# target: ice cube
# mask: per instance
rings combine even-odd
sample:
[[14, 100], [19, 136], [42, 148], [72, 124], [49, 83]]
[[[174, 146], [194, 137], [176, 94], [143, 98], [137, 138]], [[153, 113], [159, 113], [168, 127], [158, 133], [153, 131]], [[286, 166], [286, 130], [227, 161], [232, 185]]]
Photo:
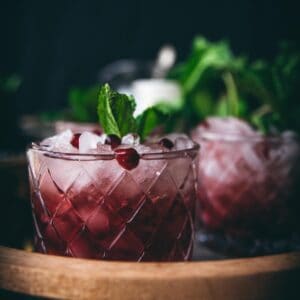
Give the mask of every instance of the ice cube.
[[190, 139], [188, 139], [180, 137], [175, 140], [175, 149], [177, 150], [181, 150], [193, 148], [194, 144]]
[[89, 132], [86, 132], [82, 133], [79, 139], [79, 152], [82, 153], [87, 153], [97, 149], [97, 145], [98, 143], [102, 144], [104, 143], [103, 138], [105, 137]]
[[[160, 158], [162, 159], [142, 159], [141, 158], [137, 167], [130, 171], [134, 179], [140, 186], [143, 190], [145, 192], [147, 192], [157, 179], [166, 167], [168, 162], [167, 160]], [[140, 153], [146, 153], [153, 152], [153, 149], [150, 147], [146, 147], [144, 145], [142, 149], [134, 148]]]
[[223, 133], [228, 134], [243, 135], [250, 136], [258, 134], [248, 123], [239, 119], [232, 117], [222, 117], [224, 118], [218, 117], [212, 117], [208, 118], [202, 123], [199, 125], [200, 132], [205, 131], [217, 132], [217, 133], [221, 134]]
[[176, 150], [182, 150], [192, 148], [194, 145], [194, 143], [187, 135], [183, 134], [171, 134], [164, 137], [170, 140], [174, 143], [175, 149]]
[[67, 160], [44, 156], [43, 159], [44, 164], [46, 167], [45, 173], [50, 173], [51, 178], [53, 181], [54, 185], [58, 187], [61, 191], [66, 192], [80, 174], [82, 165], [81, 163], [75, 160]]
[[49, 147], [48, 148], [48, 150], [52, 151], [69, 152], [77, 152], [77, 149], [75, 148], [71, 145], [71, 141], [73, 137], [73, 134], [71, 130], [66, 130], [61, 133], [54, 136], [46, 139], [41, 142], [41, 145]]
[[163, 137], [164, 138], [171, 140], [175, 145], [175, 140], [178, 138], [186, 138], [188, 139], [187, 135], [180, 133], [170, 133], [172, 134], [168, 134]]
[[121, 142], [122, 144], [131, 145], [136, 145], [140, 144], [140, 137], [136, 134], [128, 134], [123, 137], [122, 138]]
[[101, 133], [100, 137], [99, 135], [100, 139], [98, 143], [98, 146], [100, 144], [104, 145], [107, 137], [107, 135], [103, 133], [102, 135]]
[[134, 148], [139, 154], [150, 153], [157, 152], [152, 146], [148, 145], [139, 144], [134, 147]]

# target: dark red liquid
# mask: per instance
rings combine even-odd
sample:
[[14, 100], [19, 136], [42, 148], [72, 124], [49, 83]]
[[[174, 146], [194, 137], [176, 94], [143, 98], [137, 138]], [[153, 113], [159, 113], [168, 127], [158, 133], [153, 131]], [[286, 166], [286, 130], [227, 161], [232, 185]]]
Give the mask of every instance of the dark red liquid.
[[212, 232], [224, 233], [234, 237], [255, 239], [256, 238], [274, 238], [288, 235], [295, 231], [299, 231], [299, 196], [299, 187], [299, 173], [300, 153], [296, 152], [288, 157], [287, 145], [277, 143], [269, 144], [265, 141], [245, 142], [225, 142], [221, 140], [200, 140], [202, 148], [202, 153], [199, 165], [199, 184], [198, 197], [200, 204], [198, 214], [200, 221], [205, 228]]
[[63, 192], [47, 168], [41, 174], [38, 186], [34, 188], [34, 182], [31, 178], [32, 190], [32, 202], [36, 232], [36, 247], [38, 251], [51, 254], [71, 256], [75, 257], [114, 260], [143, 261], [180, 261], [189, 259], [192, 253], [193, 235], [194, 229], [193, 222], [195, 195], [192, 172], [186, 176], [180, 186], [176, 185], [169, 172], [163, 170], [158, 179], [154, 180], [146, 191], [136, 182], [136, 178], [129, 172], [122, 169], [123, 175], [106, 190], [98, 186], [101, 177], [82, 183], [84, 179], [81, 175]]

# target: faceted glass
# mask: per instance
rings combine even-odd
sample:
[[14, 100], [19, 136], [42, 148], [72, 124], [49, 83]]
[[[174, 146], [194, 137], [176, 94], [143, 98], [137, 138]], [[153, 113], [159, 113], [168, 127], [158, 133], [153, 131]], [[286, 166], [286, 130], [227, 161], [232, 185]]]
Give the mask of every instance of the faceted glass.
[[33, 217], [36, 232], [35, 243], [37, 251], [45, 253], [77, 257], [113, 260], [146, 261], [179, 261], [191, 259], [193, 245], [196, 187], [195, 162], [197, 158], [198, 146], [190, 149], [160, 153], [140, 153], [140, 160], [137, 167], [129, 171], [119, 165], [113, 154], [78, 154], [51, 152], [46, 150], [41, 146], [34, 145], [28, 152], [29, 168]]
[[201, 144], [201, 157], [198, 167], [200, 182], [199, 181], [198, 197], [201, 208], [197, 214], [203, 227], [210, 232], [224, 233], [228, 236], [252, 239], [259, 239], [284, 237], [300, 231], [299, 213], [300, 209], [299, 201], [300, 165], [300, 146], [297, 137], [290, 135], [274, 137], [257, 136], [253, 137], [211, 132], [200, 132], [194, 131], [193, 139]]

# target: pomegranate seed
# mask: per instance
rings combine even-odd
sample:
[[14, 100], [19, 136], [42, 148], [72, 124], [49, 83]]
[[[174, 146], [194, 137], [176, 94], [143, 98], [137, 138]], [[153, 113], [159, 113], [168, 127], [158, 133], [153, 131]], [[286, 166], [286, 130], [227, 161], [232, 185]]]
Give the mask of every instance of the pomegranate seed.
[[81, 135], [81, 133], [75, 133], [72, 138], [71, 142], [70, 142], [72, 145], [74, 147], [78, 149], [79, 149], [79, 139]]
[[111, 134], [112, 135], [107, 135], [106, 139], [105, 140], [105, 144], [110, 145], [111, 145], [112, 150], [113, 149], [117, 147], [121, 144], [121, 140], [117, 135]]
[[91, 132], [99, 136], [103, 133], [102, 132], [100, 129], [96, 129]]
[[138, 153], [135, 149], [131, 148], [128, 148], [124, 149], [115, 149], [116, 159], [120, 165], [124, 168], [128, 170], [134, 169], [138, 165], [139, 161], [139, 155]]
[[174, 147], [174, 145], [172, 141], [166, 138], [164, 138], [160, 140], [159, 143], [160, 145], [168, 149], [170, 149]]

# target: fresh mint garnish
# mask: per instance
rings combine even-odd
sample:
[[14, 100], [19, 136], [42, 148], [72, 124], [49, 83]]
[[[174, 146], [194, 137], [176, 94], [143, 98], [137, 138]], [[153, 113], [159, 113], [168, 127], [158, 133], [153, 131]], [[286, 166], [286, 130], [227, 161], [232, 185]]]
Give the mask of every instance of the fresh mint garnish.
[[106, 134], [113, 134], [121, 137], [129, 133], [137, 133], [137, 123], [133, 115], [136, 105], [135, 101], [133, 97], [118, 93], [112, 90], [108, 84], [106, 84], [101, 87], [98, 97], [98, 114], [99, 120], [103, 129]]
[[151, 107], [147, 109], [142, 113], [142, 114], [137, 117], [138, 129], [138, 133], [142, 140], [144, 140], [147, 136], [153, 132], [155, 128], [157, 128], [159, 124], [163, 124], [163, 122], [167, 119], [167, 115], [160, 110], [156, 107]]
[[106, 134], [112, 134], [121, 137], [129, 133], [137, 133], [143, 142], [157, 127], [162, 126], [166, 128], [169, 123], [168, 114], [177, 109], [175, 104], [169, 105], [163, 103], [159, 103], [147, 109], [141, 114], [135, 118], [134, 113], [136, 105], [135, 99], [131, 96], [124, 95], [112, 90], [108, 84], [106, 84], [101, 87], [98, 97], [98, 114], [100, 123], [103, 129]]

